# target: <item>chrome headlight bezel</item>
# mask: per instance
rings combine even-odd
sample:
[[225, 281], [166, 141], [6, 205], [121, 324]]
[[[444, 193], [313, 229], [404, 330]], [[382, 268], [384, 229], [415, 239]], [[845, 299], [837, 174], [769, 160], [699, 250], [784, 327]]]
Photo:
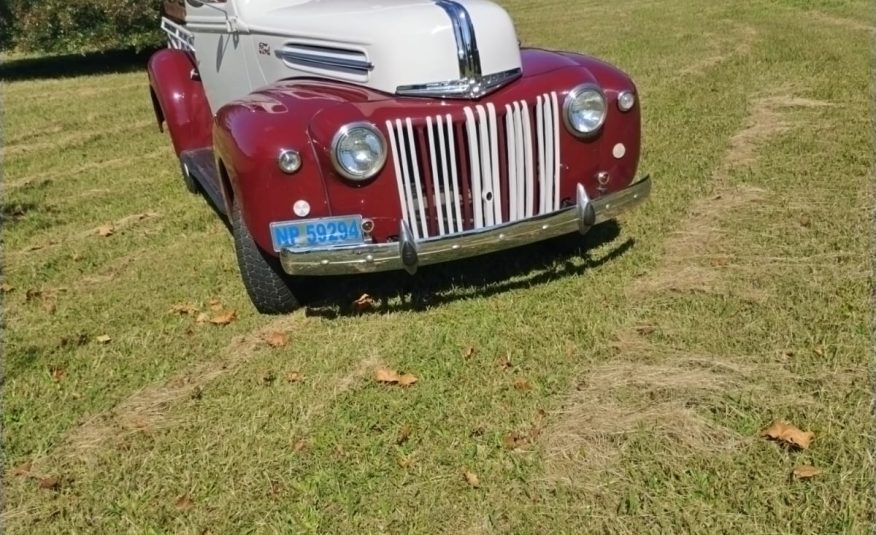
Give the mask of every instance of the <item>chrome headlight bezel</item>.
[[[376, 176], [383, 168], [386, 162], [388, 150], [386, 138], [380, 130], [373, 124], [369, 122], [354, 122], [342, 126], [335, 135], [332, 141], [331, 148], [331, 159], [335, 169], [340, 175], [349, 180], [356, 182], [364, 182]], [[338, 153], [341, 142], [353, 132], [358, 129], [365, 129], [375, 136], [380, 145], [380, 153], [377, 159], [367, 171], [363, 173], [356, 173], [351, 171], [342, 165]]]
[[[563, 107], [563, 120], [567, 130], [575, 136], [581, 138], [589, 138], [595, 136], [601, 129], [605, 122], [608, 112], [608, 104], [604, 93], [601, 88], [592, 83], [588, 83], [577, 86], [570, 91], [565, 99]], [[572, 104], [583, 95], [589, 92], [598, 95], [602, 102], [602, 111], [601, 116], [597, 124], [589, 130], [582, 132], [574, 127], [570, 116]]]

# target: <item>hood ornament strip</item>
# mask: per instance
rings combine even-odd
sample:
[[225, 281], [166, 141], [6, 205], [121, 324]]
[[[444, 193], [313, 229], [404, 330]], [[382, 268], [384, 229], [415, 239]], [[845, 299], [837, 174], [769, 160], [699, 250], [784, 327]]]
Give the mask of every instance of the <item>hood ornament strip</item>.
[[487, 75], [483, 75], [479, 51], [473, 23], [467, 9], [456, 0], [435, 0], [435, 4], [445, 11], [450, 19], [456, 43], [459, 63], [460, 78], [456, 80], [400, 86], [396, 89], [397, 94], [404, 96], [471, 99], [479, 98], [519, 78], [522, 74], [522, 69], [517, 68], [511, 70]]
[[470, 15], [464, 6], [455, 0], [436, 0], [435, 4], [446, 12], [450, 19], [456, 41], [460, 72], [460, 78], [479, 78], [482, 73], [479, 52], [473, 24]]

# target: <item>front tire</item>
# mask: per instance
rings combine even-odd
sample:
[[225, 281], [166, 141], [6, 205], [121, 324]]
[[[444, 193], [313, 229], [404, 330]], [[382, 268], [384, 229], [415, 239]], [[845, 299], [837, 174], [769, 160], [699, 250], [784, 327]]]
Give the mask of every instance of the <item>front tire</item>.
[[249, 296], [256, 309], [262, 314], [282, 314], [292, 312], [300, 306], [299, 302], [291, 290], [288, 277], [282, 270], [278, 259], [264, 252], [254, 241], [241, 215], [239, 206], [235, 204], [232, 208], [231, 221], [237, 259], [243, 281]]
[[180, 164], [183, 181], [187, 190], [191, 193], [196, 194], [200, 192], [200, 186], [197, 181], [191, 173], [188, 167], [184, 162]]

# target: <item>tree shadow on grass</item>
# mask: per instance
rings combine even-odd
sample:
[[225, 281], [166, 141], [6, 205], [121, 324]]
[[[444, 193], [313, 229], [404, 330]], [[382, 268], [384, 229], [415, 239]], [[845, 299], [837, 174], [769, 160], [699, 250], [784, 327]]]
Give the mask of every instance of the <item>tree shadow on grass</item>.
[[[613, 241], [621, 234], [618, 222], [610, 221], [595, 227], [586, 235], [573, 234], [518, 248], [445, 264], [422, 267], [413, 277], [404, 272], [379, 273], [353, 276], [315, 278], [309, 286], [320, 298], [311, 300], [305, 312], [309, 316], [317, 316], [331, 319], [365, 313], [388, 313], [407, 310], [422, 310], [458, 300], [489, 296], [516, 289], [534, 286], [596, 268], [621, 256], [634, 246], [634, 239], [628, 239], [598, 257], [592, 257], [591, 250]], [[352, 302], [365, 293], [376, 303], [365, 312], [357, 311]]]
[[8, 82], [47, 79], [67, 78], [91, 75], [123, 73], [145, 70], [148, 59], [154, 50], [121, 49], [101, 52], [46, 56], [6, 60], [0, 61], [0, 81]]

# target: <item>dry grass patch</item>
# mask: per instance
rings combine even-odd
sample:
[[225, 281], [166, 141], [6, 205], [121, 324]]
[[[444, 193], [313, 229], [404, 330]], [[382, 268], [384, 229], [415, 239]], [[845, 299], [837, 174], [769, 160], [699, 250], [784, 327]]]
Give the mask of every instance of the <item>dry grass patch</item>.
[[731, 31], [709, 36], [713, 51], [711, 55], [694, 62], [683, 68], [680, 73], [687, 76], [694, 75], [701, 75], [714, 68], [734, 58], [744, 56], [750, 53], [757, 39], [757, 30], [749, 25], [733, 24]]

